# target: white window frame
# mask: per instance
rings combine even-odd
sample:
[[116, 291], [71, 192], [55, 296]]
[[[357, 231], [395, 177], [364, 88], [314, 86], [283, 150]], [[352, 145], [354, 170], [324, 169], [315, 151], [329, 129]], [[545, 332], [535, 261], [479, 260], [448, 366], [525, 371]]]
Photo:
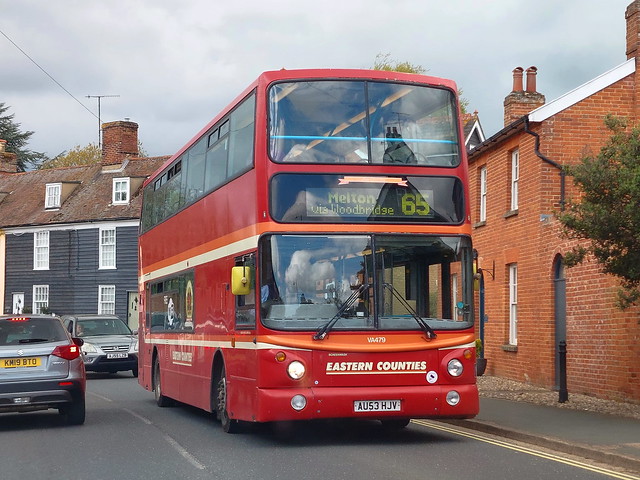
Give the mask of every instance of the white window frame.
[[49, 270], [49, 259], [50, 237], [50, 232], [45, 230], [46, 231], [38, 231], [34, 232], [33, 268], [35, 270]]
[[98, 314], [115, 314], [116, 285], [98, 285]]
[[517, 289], [518, 277], [518, 270], [517, 263], [509, 264], [509, 345], [517, 345], [517, 333], [518, 315], [517, 311], [518, 297]]
[[487, 219], [487, 211], [486, 207], [487, 197], [487, 167], [485, 166], [480, 169], [480, 199], [479, 203], [480, 207], [479, 216], [479, 221], [484, 223]]
[[130, 177], [121, 177], [113, 179], [112, 199], [112, 204], [117, 205], [129, 204], [130, 190]]
[[116, 227], [110, 227], [108, 228], [99, 228], [99, 269], [116, 269]]
[[519, 200], [519, 172], [520, 168], [519, 161], [519, 149], [515, 149], [517, 150], [512, 151], [511, 158], [511, 205], [510, 210], [514, 211], [518, 210]]
[[49, 294], [49, 285], [33, 285], [32, 306], [32, 311], [34, 314], [38, 314], [42, 313], [42, 308], [48, 308]]
[[50, 183], [46, 185], [45, 200], [45, 209], [58, 208], [61, 206], [61, 201], [62, 183]]

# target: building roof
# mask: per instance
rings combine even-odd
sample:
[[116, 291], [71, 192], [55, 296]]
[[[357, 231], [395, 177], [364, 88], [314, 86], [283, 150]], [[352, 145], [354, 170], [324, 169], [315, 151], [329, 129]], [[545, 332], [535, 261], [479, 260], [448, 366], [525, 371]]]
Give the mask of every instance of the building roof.
[[[140, 218], [141, 206], [141, 190], [142, 180], [150, 175], [169, 157], [128, 158], [119, 166], [106, 167], [100, 164], [52, 169], [45, 169], [20, 173], [0, 175], [0, 228], [6, 228], [115, 220], [136, 219]], [[112, 205], [113, 178], [141, 179], [139, 182], [130, 181], [130, 197], [128, 204]], [[64, 193], [60, 208], [45, 209], [46, 184], [62, 183]]]
[[481, 152], [500, 143], [512, 135], [526, 128], [528, 123], [539, 123], [544, 121], [619, 81], [635, 72], [635, 58], [631, 58], [623, 63], [551, 101], [535, 109], [512, 122], [481, 143], [470, 149], [469, 156], [470, 160]]
[[472, 114], [462, 114], [464, 140], [467, 151], [469, 151], [485, 140], [484, 132], [479, 121], [478, 112], [476, 111]]
[[636, 67], [635, 65], [636, 59], [631, 57], [630, 59], [610, 70], [602, 74], [546, 104], [531, 111], [528, 115], [531, 122], [540, 122], [549, 118], [563, 110], [572, 106], [605, 88], [634, 73]]

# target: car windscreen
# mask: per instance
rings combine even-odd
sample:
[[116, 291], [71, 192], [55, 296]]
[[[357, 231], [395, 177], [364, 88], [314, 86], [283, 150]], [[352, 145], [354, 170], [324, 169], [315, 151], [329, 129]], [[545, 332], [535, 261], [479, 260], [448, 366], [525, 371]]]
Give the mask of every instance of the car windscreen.
[[131, 335], [132, 333], [128, 326], [123, 321], [118, 318], [102, 318], [100, 319], [88, 319], [78, 320], [76, 326], [76, 334], [78, 337], [87, 336], [115, 335]]

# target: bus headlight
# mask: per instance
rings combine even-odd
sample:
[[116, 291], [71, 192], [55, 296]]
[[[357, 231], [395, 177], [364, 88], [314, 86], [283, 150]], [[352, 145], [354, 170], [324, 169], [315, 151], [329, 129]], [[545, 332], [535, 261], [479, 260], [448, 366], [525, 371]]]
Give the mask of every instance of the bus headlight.
[[447, 393], [446, 397], [446, 401], [449, 405], [454, 406], [456, 406], [460, 401], [460, 396], [458, 392], [453, 390]]
[[457, 359], [453, 359], [448, 362], [447, 368], [448, 372], [451, 376], [456, 377], [460, 376], [463, 372], [464, 368], [463, 369], [463, 364]]
[[304, 376], [306, 371], [305, 367], [303, 363], [299, 361], [292, 361], [287, 367], [287, 372], [290, 377], [295, 380], [299, 380]]
[[298, 394], [291, 398], [291, 405], [294, 410], [299, 411], [305, 408], [307, 403], [307, 402], [306, 398], [302, 395]]

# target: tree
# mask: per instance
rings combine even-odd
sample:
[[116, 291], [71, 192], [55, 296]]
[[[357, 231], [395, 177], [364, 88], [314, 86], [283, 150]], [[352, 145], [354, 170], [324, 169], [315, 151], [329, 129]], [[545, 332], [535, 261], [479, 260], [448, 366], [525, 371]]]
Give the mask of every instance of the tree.
[[[391, 58], [390, 53], [382, 54], [382, 53], [377, 54], [372, 68], [373, 70], [392, 71], [406, 73], [423, 74], [428, 71], [426, 68], [420, 65], [411, 64], [410, 62], [400, 62]], [[462, 90], [459, 88], [458, 93], [461, 111], [461, 112], [466, 114], [470, 101], [462, 97]]]
[[640, 126], [628, 130], [626, 120], [609, 115], [605, 119], [605, 125], [614, 133], [596, 157], [588, 155], [582, 158], [580, 163], [566, 169], [582, 192], [580, 202], [571, 202], [569, 209], [558, 217], [568, 238], [587, 240], [587, 244], [574, 247], [566, 256], [566, 265], [571, 266], [579, 264], [591, 253], [605, 272], [621, 279], [621, 288], [618, 297], [618, 306], [626, 308], [640, 301]]
[[[38, 168], [41, 169], [48, 169], [64, 167], [90, 165], [96, 164], [100, 162], [102, 158], [102, 149], [93, 142], [83, 147], [77, 145], [69, 151], [64, 151], [55, 157], [42, 163]], [[138, 142], [138, 156], [142, 157], [146, 157], [147, 155], [141, 142]]]
[[100, 162], [102, 154], [100, 147], [93, 143], [91, 143], [83, 147], [77, 145], [69, 151], [64, 151], [52, 159], [42, 163], [39, 168], [42, 169], [87, 165], [96, 164]]
[[30, 167], [36, 167], [48, 157], [45, 154], [32, 151], [26, 148], [27, 143], [34, 132], [30, 131], [20, 132], [20, 124], [14, 122], [14, 114], [5, 114], [9, 108], [5, 104], [0, 102], [0, 139], [7, 140], [6, 151], [17, 154], [17, 162], [19, 171], [24, 171]]
[[427, 69], [419, 65], [415, 65], [408, 62], [399, 62], [391, 58], [390, 53], [383, 54], [379, 53], [376, 57], [372, 70], [392, 71], [406, 73], [423, 74], [427, 72]]

